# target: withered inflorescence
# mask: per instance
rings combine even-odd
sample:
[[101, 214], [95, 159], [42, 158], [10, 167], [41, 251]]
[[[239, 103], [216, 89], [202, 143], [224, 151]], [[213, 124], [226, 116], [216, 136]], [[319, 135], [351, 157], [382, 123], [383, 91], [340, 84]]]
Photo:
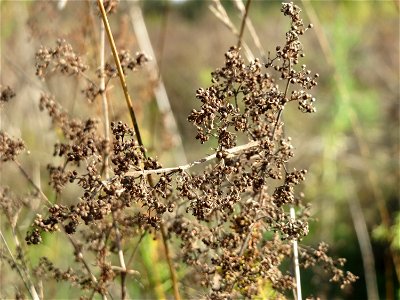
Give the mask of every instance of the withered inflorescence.
[[[75, 261], [83, 262], [83, 251], [92, 251], [96, 258], [95, 264], [100, 270], [98, 280], [94, 280], [90, 272], [62, 271], [46, 258], [40, 260], [36, 273], [80, 285], [82, 290], [90, 290], [104, 295], [117, 273], [106, 256], [121, 251], [121, 244], [129, 245], [131, 240], [151, 232], [157, 237], [160, 230], [172, 244], [178, 242], [180, 246], [175, 259], [190, 266], [192, 285], [200, 281], [202, 291], [211, 299], [254, 298], [268, 285], [283, 293], [296, 287], [293, 274], [287, 266], [293, 255], [292, 241], [301, 241], [308, 233], [309, 208], [303, 201], [303, 196], [295, 187], [304, 181], [308, 170], [289, 169], [288, 163], [294, 155], [290, 137], [285, 136], [282, 115], [286, 106], [294, 102], [302, 113], [315, 113], [314, 98], [309, 91], [317, 85], [318, 74], [312, 74], [306, 65], [299, 65], [304, 53], [300, 38], [313, 25], [305, 25], [300, 16], [300, 9], [292, 3], [283, 3], [281, 12], [292, 20], [284, 45], [277, 46], [274, 53], [263, 62], [259, 59], [246, 63], [237, 47], [232, 47], [225, 53], [225, 65], [212, 72], [212, 85], [197, 90], [196, 97], [201, 103], [201, 108], [192, 110], [187, 120], [197, 128], [196, 139], [203, 143], [216, 142], [215, 154], [197, 162], [205, 167], [196, 173], [182, 167], [164, 169], [157, 159], [149, 156], [144, 146], [137, 142], [137, 132], [121, 121], [111, 122], [112, 142], [99, 133], [99, 122], [92, 118], [82, 120], [71, 117], [50, 94], [41, 94], [39, 107], [49, 115], [53, 125], [61, 130], [62, 138], [55, 145], [53, 155], [62, 159], [62, 164], [48, 164], [49, 183], [57, 195], [45, 215], [37, 214], [26, 237], [27, 244], [39, 244], [46, 232], [64, 231], [73, 243]], [[88, 68], [67, 42], [58, 39], [55, 49], [41, 47], [36, 56], [37, 76], [43, 78], [50, 72], [58, 72], [64, 75], [82, 75]], [[344, 259], [335, 260], [326, 255], [328, 248], [323, 242], [317, 249], [300, 246], [300, 265], [306, 269], [320, 263], [332, 274], [332, 280], [343, 286], [356, 280], [356, 276], [341, 270]], [[25, 148], [22, 141], [10, 139], [5, 133], [0, 132], [0, 152], [2, 161], [12, 160]], [[136, 70], [149, 60], [140, 52], [133, 59], [127, 51], [120, 51], [119, 56], [124, 72]], [[70, 205], [63, 203], [63, 192], [68, 183], [78, 185], [82, 194]], [[89, 87], [83, 91], [90, 103], [102, 92], [94, 82], [89, 80]], [[107, 63], [103, 74], [108, 81], [117, 76], [116, 67], [111, 63]], [[290, 216], [289, 207], [296, 208], [296, 217]], [[71, 238], [79, 233], [82, 241], [76, 242]], [[115, 8], [117, 1], [108, 1], [111, 10]], [[10, 98], [11, 94], [7, 90], [1, 100]], [[105, 176], [105, 168], [109, 168], [110, 176]]]

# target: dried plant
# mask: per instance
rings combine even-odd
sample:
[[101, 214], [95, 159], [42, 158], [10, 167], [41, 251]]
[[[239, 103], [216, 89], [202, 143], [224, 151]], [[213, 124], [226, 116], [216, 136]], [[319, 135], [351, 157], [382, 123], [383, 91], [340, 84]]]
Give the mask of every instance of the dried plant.
[[[302, 113], [315, 113], [314, 98], [309, 91], [317, 85], [318, 75], [299, 63], [304, 55], [300, 37], [313, 26], [304, 24], [298, 7], [292, 3], [282, 3], [282, 13], [289, 17], [291, 25], [284, 45], [278, 46], [264, 63], [257, 59], [248, 63], [242, 58], [240, 48], [232, 47], [225, 53], [225, 65], [213, 72], [211, 86], [197, 90], [196, 97], [201, 103], [201, 107], [192, 111], [187, 120], [197, 128], [196, 138], [202, 143], [216, 142], [215, 153], [190, 164], [165, 169], [157, 158], [149, 156], [140, 138], [140, 132], [134, 118], [134, 129], [121, 121], [113, 121], [111, 125], [112, 141], [108, 140], [98, 128], [100, 121], [93, 118], [82, 120], [70, 116], [52, 95], [43, 93], [39, 101], [39, 108], [48, 114], [53, 124], [62, 134], [62, 141], [55, 143], [53, 155], [62, 159], [62, 164], [48, 163], [49, 183], [57, 196], [45, 214], [37, 214], [25, 239], [28, 244], [40, 244], [47, 233], [63, 231], [74, 248], [73, 256], [82, 268], [61, 270], [45, 257], [41, 258], [33, 273], [38, 278], [46, 277], [68, 282], [81, 288], [83, 299], [92, 297], [95, 292], [106, 298], [121, 274], [122, 298], [126, 297], [126, 275], [137, 275], [136, 271], [120, 257], [121, 266], [114, 266], [112, 257], [123, 256], [132, 246], [132, 241], [146, 234], [163, 239], [167, 249], [166, 258], [169, 260], [168, 245], [173, 246], [175, 253], [174, 262], [188, 264], [190, 275], [182, 283], [192, 285], [210, 299], [254, 298], [268, 285], [283, 295], [297, 286], [289, 266], [293, 256], [292, 241], [301, 241], [309, 232], [309, 209], [296, 187], [305, 180], [307, 171], [288, 168], [288, 163], [294, 155], [290, 137], [285, 137], [282, 116], [285, 107], [294, 102]], [[105, 64], [104, 71], [98, 71], [99, 79], [105, 74], [106, 84], [104, 90], [85, 73], [88, 68], [67, 42], [58, 39], [56, 49], [41, 47], [36, 56], [37, 77], [45, 79], [49, 73], [82, 77], [89, 82], [89, 87], [83, 92], [91, 102], [104, 93], [109, 82], [118, 76], [128, 75], [126, 70], [135, 70], [149, 60], [145, 54], [139, 53], [133, 58], [125, 51], [118, 52], [118, 59]], [[316, 249], [300, 245], [300, 264], [304, 269], [320, 263], [342, 287], [356, 280], [356, 276], [341, 269], [345, 259], [334, 260], [327, 255], [328, 247], [322, 242]], [[13, 161], [24, 148], [22, 140], [13, 140], [1, 131], [0, 140], [1, 162]], [[81, 191], [80, 197], [72, 202], [64, 199], [64, 190], [67, 185], [78, 186]], [[2, 189], [0, 195], [1, 207], [6, 215], [13, 216], [7, 189]], [[0, 97], [6, 103], [14, 94], [7, 88]], [[203, 171], [193, 172], [189, 169], [200, 164]], [[110, 11], [116, 8], [116, 1], [108, 1]], [[290, 215], [289, 207], [296, 207], [296, 218]], [[95, 259], [89, 262], [85, 259], [88, 253]], [[172, 278], [174, 266], [170, 264]], [[175, 298], [181, 297], [175, 291]]]

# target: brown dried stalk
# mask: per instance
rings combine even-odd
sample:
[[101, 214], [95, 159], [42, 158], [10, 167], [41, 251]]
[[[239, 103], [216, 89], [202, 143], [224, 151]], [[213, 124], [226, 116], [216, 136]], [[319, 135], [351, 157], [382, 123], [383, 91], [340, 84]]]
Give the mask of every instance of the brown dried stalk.
[[[106, 13], [103, 4], [101, 0], [97, 0], [99, 8], [100, 8], [101, 14], [109, 40], [110, 46], [111, 46], [115, 62], [117, 66], [119, 76], [124, 93], [125, 97], [126, 103], [128, 107], [133, 124], [136, 136], [139, 144], [145, 157], [146, 155], [143, 145], [144, 146], [140, 133], [139, 127], [137, 121], [130, 96], [127, 87], [125, 77], [123, 72], [114, 40], [108, 21]], [[169, 254], [166, 238], [164, 234], [162, 234], [163, 241], [165, 248], [166, 253], [166, 257], [170, 270], [172, 283], [173, 285], [175, 299], [180, 300], [181, 298], [179, 292], [177, 278], [176, 274], [171, 258]], [[148, 175], [149, 182], [152, 185], [151, 175]], [[123, 299], [125, 295], [123, 287], [122, 297], [123, 295]], [[162, 223], [161, 225], [161, 230], [164, 230]]]

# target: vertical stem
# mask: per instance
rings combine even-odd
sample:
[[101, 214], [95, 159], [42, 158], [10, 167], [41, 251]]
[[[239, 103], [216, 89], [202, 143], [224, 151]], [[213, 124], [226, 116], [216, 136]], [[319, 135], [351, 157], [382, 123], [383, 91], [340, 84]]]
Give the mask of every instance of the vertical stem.
[[[142, 152], [146, 158], [146, 153], [144, 147], [143, 141], [142, 141], [139, 128], [133, 108], [132, 102], [128, 91], [124, 74], [121, 65], [113, 37], [108, 21], [105, 10], [103, 5], [102, 0], [97, 0], [98, 5], [100, 9], [102, 18], [109, 41], [113, 54], [115, 63], [116, 63], [121, 84], [124, 92], [126, 103], [128, 107], [133, 124], [135, 133], [139, 144], [142, 148]], [[174, 289], [175, 299], [180, 300], [178, 285], [176, 274], [171, 260], [169, 254], [166, 256], [168, 263], [170, 267], [171, 278]], [[123, 259], [123, 254], [119, 246], [119, 256], [121, 265], [125, 266]], [[167, 242], [164, 234], [162, 234], [164, 246]], [[152, 184], [151, 174], [148, 178], [150, 184]], [[122, 294], [123, 298], [125, 296], [123, 288]], [[116, 233], [118, 236], [118, 229], [116, 226]], [[126, 274], [126, 272], [122, 272], [121, 275]], [[126, 270], [126, 266], [124, 269]]]
[[[296, 300], [301, 300], [302, 298], [301, 284], [300, 271], [298, 253], [298, 244], [297, 240], [293, 240], [293, 246], [294, 266], [295, 271], [296, 287]], [[295, 220], [295, 210], [293, 206], [291, 206], [290, 209], [290, 216], [293, 221]]]
[[352, 193], [354, 196], [351, 198], [346, 196], [352, 218], [352, 219], [358, 240], [362, 258], [365, 275], [365, 281], [367, 292], [368, 300], [378, 300], [379, 296], [377, 280], [375, 269], [375, 264], [372, 246], [371, 244], [365, 219], [359, 200], [356, 194]]
[[171, 257], [167, 240], [167, 236], [165, 228], [162, 223], [161, 226], [161, 231], [163, 244], [165, 249], [165, 253], [170, 271], [172, 281], [173, 285], [174, 294], [175, 300], [179, 300], [181, 299], [178, 287], [177, 281], [177, 277], [176, 273]]
[[130, 16], [133, 28], [141, 50], [152, 58], [147, 64], [151, 78], [154, 82], [153, 89], [158, 108], [164, 119], [166, 128], [172, 136], [174, 141], [174, 159], [179, 164], [183, 164], [187, 163], [186, 155], [183, 146], [177, 123], [174, 116], [163, 80], [162, 80], [160, 71], [150, 39], [143, 16], [141, 9], [138, 5], [133, 5], [130, 11]]
[[120, 264], [120, 265], [122, 269], [120, 273], [121, 279], [121, 298], [122, 300], [126, 299], [127, 294], [126, 283], [126, 266], [124, 258], [124, 256], [121, 245], [121, 237], [120, 232], [118, 228], [118, 226], [115, 220], [115, 215], [113, 214], [114, 223], [114, 227], [116, 235], [116, 239], [118, 250], [118, 256]]
[[248, 14], [249, 9], [251, 2], [251, 0], [248, 0], [246, 4], [246, 6], [244, 14], [242, 21], [239, 35], [238, 39], [237, 48], [239, 48], [241, 47], [242, 39], [244, 31], [245, 25], [246, 25], [246, 21]]
[[108, 145], [110, 141], [109, 128], [109, 114], [107, 97], [105, 89], [105, 75], [104, 71], [105, 61], [105, 30], [104, 25], [101, 21], [100, 26], [100, 70], [101, 74], [99, 87], [102, 99], [103, 116], [104, 124], [103, 123], [104, 131], [104, 135], [107, 145], [106, 152], [104, 156], [104, 172], [106, 178], [109, 178], [108, 162], [109, 156]]
[[[109, 173], [108, 160], [109, 156], [108, 149], [108, 145], [110, 141], [109, 128], [109, 117], [107, 96], [105, 90], [105, 76], [104, 72], [105, 58], [105, 26], [107, 27], [107, 31], [110, 43], [113, 51], [114, 59], [119, 62], [119, 59], [105, 12], [102, 0], [97, 0], [102, 14], [103, 20], [100, 24], [100, 68], [101, 72], [100, 83], [100, 88], [102, 100], [104, 125], [104, 134], [107, 144], [107, 148], [104, 159], [104, 172], [106, 179], [109, 179]], [[116, 220], [114, 211], [112, 214], [114, 228], [116, 236], [116, 242], [118, 249], [118, 257], [121, 268], [120, 276], [121, 278], [121, 298], [122, 300], [126, 299], [127, 294], [126, 283], [126, 266], [123, 252], [121, 244], [121, 237]], [[134, 125], [137, 125], [136, 120], [129, 95], [127, 89], [125, 78], [122, 74], [122, 68], [120, 63], [117, 64], [121, 82], [128, 105]], [[137, 137], [141, 140], [139, 132], [137, 130]]]
[[137, 139], [140, 145], [143, 145], [142, 139], [140, 133], [136, 117], [128, 90], [125, 78], [120, 61], [113, 37], [107, 17], [102, 1], [103, 0], [97, 0], [98, 6], [99, 6], [102, 18], [108, 38], [113, 55], [117, 68], [121, 84], [129, 111], [131, 119], [133, 123], [134, 128]]

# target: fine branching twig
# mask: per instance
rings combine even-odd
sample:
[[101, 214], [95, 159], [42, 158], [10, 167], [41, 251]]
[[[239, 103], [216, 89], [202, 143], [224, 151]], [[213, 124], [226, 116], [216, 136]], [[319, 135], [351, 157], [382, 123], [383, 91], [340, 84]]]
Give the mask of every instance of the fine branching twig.
[[[250, 18], [247, 18], [246, 23], [246, 25], [249, 31], [251, 37], [255, 45], [264, 61], [267, 59], [266, 52], [262, 45], [259, 37]], [[234, 0], [234, 3], [237, 8], [243, 17], [246, 11], [246, 8], [242, 0]]]
[[20, 267], [13, 255], [9, 246], [1, 230], [0, 231], [0, 236], [2, 240], [2, 241], [6, 248], [13, 263], [25, 286], [29, 292], [33, 300], [40, 300], [39, 296], [32, 282], [30, 282], [28, 277], [27, 276]]
[[[240, 36], [240, 34], [236, 27], [230, 19], [225, 9], [221, 3], [220, 0], [213, 0], [213, 5], [209, 5], [209, 9], [232, 33], [238, 37]], [[240, 43], [244, 50], [244, 52], [248, 61], [253, 61], [255, 57], [252, 52], [250, 48], [244, 40]]]
[[14, 162], [23, 175], [37, 192], [40, 196], [42, 200], [46, 202], [46, 204], [50, 206], [50, 207], [53, 205], [49, 200], [45, 194], [43, 192], [39, 186], [35, 183], [31, 177], [27, 172], [17, 160], [14, 160]]
[[[130, 171], [125, 174], [127, 176], [144, 176], [154, 174], [160, 174], [172, 172], [183, 171], [212, 160], [217, 158], [216, 153], [214, 153], [198, 160], [192, 162], [184, 165], [166, 168], [155, 169], [149, 170], [134, 170]], [[260, 141], [251, 141], [251, 142], [238, 146], [228, 149], [224, 150], [228, 156], [228, 159], [231, 155], [235, 155], [240, 152], [249, 148], [258, 146], [260, 143]]]

